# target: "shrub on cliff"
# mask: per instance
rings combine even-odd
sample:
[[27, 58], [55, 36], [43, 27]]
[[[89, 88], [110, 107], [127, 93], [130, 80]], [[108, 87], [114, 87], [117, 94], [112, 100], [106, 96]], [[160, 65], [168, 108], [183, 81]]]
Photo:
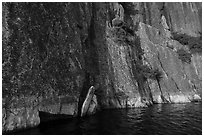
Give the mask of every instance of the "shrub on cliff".
[[126, 92], [120, 91], [116, 93], [115, 92], [115, 96], [120, 99], [127, 99], [129, 97], [124, 93]]
[[191, 54], [200, 53], [201, 55], [202, 51], [202, 34], [200, 33], [201, 36], [199, 37], [193, 37], [186, 34], [181, 34], [174, 32], [173, 34], [172, 32], [172, 37], [173, 39], [178, 41], [183, 45], [187, 45], [191, 53]]
[[181, 59], [182, 62], [190, 64], [191, 62], [191, 56], [192, 56], [190, 52], [189, 54], [186, 50], [182, 49], [180, 49], [176, 52], [178, 53], [179, 59]]
[[119, 27], [114, 27], [116, 28], [112, 28], [111, 35], [112, 38], [114, 38], [115, 42], [120, 42], [120, 43], [125, 41], [126, 37], [126, 33], [123, 29]]
[[134, 30], [131, 29], [124, 24], [124, 25], [119, 27], [117, 26], [112, 27], [108, 33], [109, 37], [111, 37], [116, 43], [123, 44], [134, 45], [135, 41]]
[[163, 73], [158, 69], [155, 69], [151, 70], [151, 71], [150, 75], [151, 73], [150, 78], [151, 79], [160, 81], [162, 77]]
[[194, 39], [190, 40], [188, 45], [190, 50], [192, 54], [197, 53], [203, 54], [202, 53], [202, 39], [198, 37], [196, 38], [192, 38]]
[[138, 74], [141, 74], [139, 75], [146, 79], [150, 79], [160, 81], [162, 77], [163, 73], [157, 68], [157, 69], [150, 68], [149, 66], [145, 65], [140, 65], [139, 64], [138, 69], [139, 67]]
[[135, 15], [140, 13], [140, 11], [135, 9], [135, 5], [131, 2], [119, 2], [119, 4], [121, 4], [123, 6], [125, 14], [128, 15]]

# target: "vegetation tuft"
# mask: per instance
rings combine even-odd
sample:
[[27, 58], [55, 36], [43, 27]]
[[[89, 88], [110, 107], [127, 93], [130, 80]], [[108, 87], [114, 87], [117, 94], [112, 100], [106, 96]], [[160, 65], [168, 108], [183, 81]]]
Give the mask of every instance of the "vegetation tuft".
[[125, 14], [130, 15], [134, 15], [139, 14], [139, 10], [137, 10], [135, 9], [135, 5], [131, 2], [119, 2], [119, 4], [121, 4], [123, 6]]
[[160, 81], [162, 78], [163, 73], [157, 68], [155, 69], [148, 67], [150, 66], [144, 65], [138, 65], [138, 72], [140, 75], [141, 76], [145, 79], [150, 79]]
[[116, 93], [115, 92], [115, 96], [121, 99], [126, 99], [128, 96], [125, 94], [126, 93], [121, 91]]
[[180, 58], [183, 63], [187, 63], [190, 64], [191, 62], [191, 56], [192, 56], [190, 52], [189, 54], [186, 50], [182, 49], [179, 49], [177, 52], [178, 56], [179, 54], [179, 60]]
[[172, 37], [173, 39], [178, 41], [183, 45], [187, 45], [191, 53], [192, 54], [193, 54], [197, 53], [202, 54], [202, 35], [200, 32], [201, 36], [199, 37], [193, 37], [186, 34], [181, 34], [174, 32], [173, 34], [172, 32]]

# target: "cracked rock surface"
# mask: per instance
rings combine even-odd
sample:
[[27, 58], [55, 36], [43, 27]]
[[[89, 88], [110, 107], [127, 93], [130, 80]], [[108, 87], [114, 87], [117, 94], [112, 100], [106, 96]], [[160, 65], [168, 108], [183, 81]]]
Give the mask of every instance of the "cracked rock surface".
[[[182, 103], [201, 100], [202, 92], [202, 52], [190, 52], [195, 47], [197, 51], [202, 49], [202, 41], [199, 41], [202, 36], [201, 24], [202, 18], [202, 4], [189, 2], [185, 3], [155, 3], [125, 2], [105, 3], [2, 3], [2, 105], [2, 131], [5, 132], [34, 127], [40, 124], [41, 120], [39, 116], [39, 112], [45, 112], [50, 114], [67, 115], [74, 117], [80, 115], [80, 109], [90, 87], [93, 86], [97, 89], [90, 104], [88, 114], [93, 114], [100, 109], [109, 108], [120, 108], [147, 107], [155, 103]], [[200, 42], [190, 42], [186, 44], [173, 38], [172, 34], [180, 35], [185, 34], [190, 41], [192, 37]], [[178, 53], [179, 49], [185, 51], [182, 55], [183, 61]], [[189, 43], [193, 43], [190, 48]], [[189, 62], [184, 62], [186, 58]]]

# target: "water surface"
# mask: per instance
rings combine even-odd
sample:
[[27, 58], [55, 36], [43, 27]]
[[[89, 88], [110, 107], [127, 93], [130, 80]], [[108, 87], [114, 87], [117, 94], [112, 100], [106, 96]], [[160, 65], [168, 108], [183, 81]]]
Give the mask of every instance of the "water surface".
[[158, 134], [169, 135], [189, 134], [193, 135], [198, 134], [202, 135], [202, 103], [188, 103], [184, 104], [157, 104], [147, 108], [122, 109], [115, 109], [103, 110], [92, 116], [82, 118], [78, 118], [63, 120], [41, 124], [39, 127], [15, 133], [16, 134], [55, 134], [53, 135], [62, 134], [93, 134], [98, 135], [102, 134], [107, 135], [133, 134], [151, 135]]

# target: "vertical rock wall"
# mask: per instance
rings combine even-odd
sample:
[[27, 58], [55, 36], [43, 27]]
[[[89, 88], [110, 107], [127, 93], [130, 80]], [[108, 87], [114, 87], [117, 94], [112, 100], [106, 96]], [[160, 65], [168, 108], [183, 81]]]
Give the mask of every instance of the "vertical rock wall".
[[[160, 83], [161, 87], [161, 92], [167, 101], [176, 103], [183, 102], [189, 102], [200, 98], [202, 89], [201, 85], [202, 81], [201, 75], [201, 66], [202, 62], [201, 59], [202, 55], [198, 53], [192, 54], [191, 60], [190, 64], [182, 62], [179, 58], [177, 52], [179, 49], [186, 48], [186, 44], [185, 46], [171, 38], [171, 33], [174, 32], [187, 35], [196, 37], [200, 36], [201, 28], [201, 5], [198, 3], [147, 3], [150, 8], [146, 11], [150, 10], [149, 20], [152, 21], [147, 23], [140, 21], [138, 29], [141, 45], [145, 52], [144, 57], [145, 62], [149, 64], [154, 68], [156, 67], [163, 71], [164, 75]], [[152, 83], [151, 87], [153, 91], [158, 88]], [[156, 102], [161, 103], [160, 99], [154, 99]], [[147, 12], [145, 15], [149, 14]], [[155, 12], [151, 11], [154, 10]]]
[[47, 112], [53, 114], [65, 114], [75, 116], [78, 114], [78, 107], [79, 97], [86, 79], [85, 75], [87, 68], [86, 60], [90, 58], [87, 53], [90, 49], [87, 49], [85, 44], [89, 34], [89, 29], [91, 21], [91, 16], [92, 12], [91, 3], [3, 3], [3, 60], [2, 64], [3, 74], [2, 79], [3, 89], [2, 87], [3, 95], [3, 131], [8, 131], [36, 126], [40, 123], [39, 115], [39, 111]]
[[[2, 86], [3, 96], [2, 123], [3, 131], [9, 131], [36, 126], [40, 123], [39, 112], [47, 112], [53, 114], [65, 114], [73, 116], [77, 116], [80, 112], [81, 106], [90, 86], [96, 87], [94, 101], [100, 108], [106, 108], [145, 107], [154, 103], [181, 103], [200, 100], [202, 88], [202, 56], [200, 52], [191, 53], [189, 46], [174, 38], [171, 34], [184, 34], [191, 38], [200, 37], [202, 34], [201, 27], [202, 22], [201, 15], [202, 8], [200, 3], [121, 3], [3, 3], [3, 16], [2, 21], [3, 25], [2, 29], [3, 39], [2, 49], [3, 53], [2, 70]], [[190, 61], [187, 63], [182, 61], [178, 51], [181, 49], [190, 54]], [[97, 110], [92, 103], [88, 114], [92, 114], [91, 110]]]
[[[200, 100], [202, 87], [201, 86], [201, 54], [197, 53], [193, 54], [192, 55], [190, 64], [182, 62], [177, 53], [179, 49], [185, 49], [189, 50], [186, 45], [184, 45], [173, 39], [171, 34], [174, 32], [182, 34], [186, 34], [193, 37], [199, 37], [201, 29], [201, 6], [197, 3], [118, 3], [110, 3], [108, 8], [112, 14], [109, 14], [106, 24], [106, 29], [103, 25], [106, 31], [106, 39], [100, 37], [96, 37], [105, 43], [99, 49], [103, 48], [104, 52], [99, 52], [99, 64], [103, 64], [100, 71], [100, 79], [102, 76], [101, 85], [102, 89], [101, 92], [102, 99], [100, 99], [102, 106], [107, 107], [118, 107], [145, 106], [151, 104], [152, 102], [157, 103], [177, 103], [188, 102], [196, 100]], [[162, 77], [159, 81], [149, 78], [142, 80], [143, 76], [140, 75], [139, 67], [143, 65], [153, 70], [157, 70], [162, 73]], [[112, 21], [117, 18], [116, 15], [119, 15], [118, 19], [122, 21], [125, 27], [119, 27], [113, 26]], [[132, 37], [128, 29], [130, 29], [134, 33]], [[97, 23], [102, 26], [102, 22]], [[195, 18], [192, 22], [191, 17]], [[99, 13], [99, 18], [102, 18]], [[140, 58], [139, 54], [143, 55]]]

